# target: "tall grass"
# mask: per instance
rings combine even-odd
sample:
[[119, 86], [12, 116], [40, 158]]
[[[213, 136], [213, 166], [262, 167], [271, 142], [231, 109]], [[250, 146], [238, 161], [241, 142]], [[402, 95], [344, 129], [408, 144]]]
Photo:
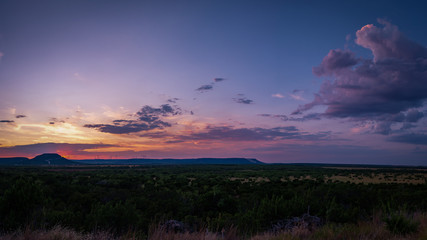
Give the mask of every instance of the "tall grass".
[[57, 226], [51, 229], [45, 230], [33, 230], [29, 228], [11, 233], [0, 235], [0, 240], [140, 240], [237, 240], [343, 240], [341, 239], [351, 240], [427, 240], [427, 213], [414, 213], [409, 220], [418, 223], [418, 227], [416, 231], [407, 234], [390, 231], [383, 217], [377, 214], [369, 221], [360, 222], [357, 224], [328, 224], [316, 229], [311, 230], [301, 227], [297, 227], [289, 231], [276, 234], [269, 232], [262, 233], [252, 236], [246, 237], [238, 234], [238, 229], [232, 228], [216, 233], [210, 232], [206, 230], [200, 230], [192, 233], [188, 232], [176, 233], [168, 231], [160, 226], [152, 227], [149, 232], [148, 237], [139, 235], [135, 232], [129, 232], [121, 236], [116, 236], [106, 231], [97, 231], [90, 233], [80, 233], [68, 228]]

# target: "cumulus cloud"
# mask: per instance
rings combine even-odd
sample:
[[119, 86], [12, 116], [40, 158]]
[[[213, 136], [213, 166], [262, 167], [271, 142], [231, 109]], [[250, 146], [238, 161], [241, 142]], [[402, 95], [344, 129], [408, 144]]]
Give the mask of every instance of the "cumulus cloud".
[[211, 84], [206, 84], [208, 85], [203, 85], [200, 87], [196, 89], [196, 91], [203, 92], [208, 91], [213, 89], [213, 85]]
[[177, 107], [173, 107], [168, 104], [163, 104], [158, 108], [152, 107], [147, 105], [141, 108], [141, 110], [137, 112], [135, 116], [138, 119], [127, 120], [123, 119], [115, 120], [110, 124], [87, 124], [83, 127], [96, 129], [101, 132], [116, 134], [126, 134], [144, 131], [148, 131], [156, 129], [162, 129], [173, 126], [170, 123], [166, 122], [161, 119], [163, 117], [172, 116], [181, 114], [181, 110]]
[[[399, 31], [397, 27], [383, 20], [378, 20], [382, 27], [377, 27], [371, 24], [365, 26], [356, 32], [356, 43], [372, 51], [374, 59], [367, 59], [357, 58], [354, 53], [349, 50], [342, 50], [338, 49], [332, 50], [324, 58], [319, 66], [313, 68], [313, 73], [320, 77], [328, 77], [333, 80], [324, 82], [312, 102], [299, 107], [293, 114], [300, 114], [317, 106], [322, 105], [328, 107], [322, 116], [336, 118], [371, 119], [379, 121], [394, 122], [393, 118], [398, 119], [400, 115], [405, 113], [406, 122], [416, 122], [425, 115], [417, 110], [427, 98], [427, 49], [419, 44], [408, 39]], [[387, 123], [379, 123], [378, 132], [383, 133], [388, 132]]]

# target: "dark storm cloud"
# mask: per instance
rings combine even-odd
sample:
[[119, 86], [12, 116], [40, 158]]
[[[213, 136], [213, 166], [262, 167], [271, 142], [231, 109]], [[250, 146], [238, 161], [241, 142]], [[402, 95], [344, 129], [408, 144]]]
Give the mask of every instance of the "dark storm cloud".
[[246, 104], [250, 104], [254, 103], [254, 101], [245, 97], [244, 94], [238, 94], [238, 97], [237, 98], [233, 98], [233, 101], [237, 102], [235, 103]]
[[394, 142], [406, 143], [410, 144], [421, 145], [427, 145], [427, 134], [421, 134], [412, 133], [408, 134], [403, 134], [394, 136], [389, 138], [389, 141]]
[[22, 115], [16, 115], [15, 118], [19, 119], [20, 118], [24, 118], [28, 116], [24, 115], [20, 114]]
[[[352, 118], [364, 120], [368, 118], [380, 121], [381, 118], [391, 118], [406, 111], [405, 121], [416, 122], [425, 115], [413, 109], [423, 106], [423, 102], [427, 97], [427, 49], [420, 45], [408, 39], [399, 31], [397, 27], [385, 21], [378, 20], [383, 26], [382, 28], [371, 25], [366, 25], [356, 33], [356, 43], [372, 51], [375, 59], [358, 59], [348, 50], [331, 50], [318, 67], [313, 68], [313, 72], [318, 76], [332, 77], [332, 81], [324, 81], [313, 102], [301, 106], [292, 114], [299, 114], [319, 105], [328, 106], [323, 116], [339, 118]], [[387, 130], [387, 126], [383, 126], [383, 132]]]
[[178, 107], [173, 107], [168, 104], [162, 104], [159, 108], [155, 108], [147, 105], [141, 108], [142, 109], [135, 114], [136, 120], [127, 120], [121, 119], [117, 120], [113, 120], [112, 124], [87, 124], [83, 127], [96, 129], [101, 132], [115, 134], [126, 134], [144, 131], [148, 131], [156, 129], [162, 129], [173, 126], [169, 123], [160, 119], [163, 117], [177, 115], [181, 114], [181, 109]]
[[63, 151], [75, 153], [87, 153], [83, 150], [90, 149], [96, 149], [100, 148], [113, 147], [117, 145], [101, 144], [79, 144], [57, 143], [37, 143], [39, 144], [19, 145], [11, 147], [0, 147], [0, 153], [3, 155], [20, 156], [20, 154], [27, 155], [33, 155], [45, 153], [53, 153], [59, 151]]
[[203, 85], [200, 87], [196, 89], [196, 91], [203, 92], [208, 91], [213, 89], [213, 85], [211, 84], [206, 84], [208, 85]]

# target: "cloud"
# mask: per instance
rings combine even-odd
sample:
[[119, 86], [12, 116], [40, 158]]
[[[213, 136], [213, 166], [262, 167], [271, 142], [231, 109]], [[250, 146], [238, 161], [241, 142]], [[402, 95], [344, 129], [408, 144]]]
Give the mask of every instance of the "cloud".
[[0, 52], [0, 61], [4, 55], [4, 53], [2, 52]]
[[[415, 109], [423, 106], [423, 102], [427, 99], [427, 49], [419, 44], [408, 39], [399, 31], [397, 27], [383, 20], [378, 20], [383, 27], [377, 27], [371, 24], [365, 26], [356, 32], [356, 43], [370, 50], [373, 54], [374, 59], [366, 59], [356, 58], [354, 53], [349, 50], [332, 49], [318, 67], [313, 67], [313, 73], [320, 77], [329, 77], [333, 81], [324, 81], [319, 91], [312, 102], [301, 106], [291, 114], [300, 114], [311, 109], [316, 106], [327, 106], [323, 116], [333, 118], [350, 118], [362, 120], [372, 119], [378, 121], [390, 121], [406, 111], [405, 121], [416, 122], [425, 115]], [[387, 126], [384, 124], [379, 127], [380, 132], [387, 132]]]
[[12, 120], [0, 120], [0, 123], [14, 123], [14, 121]]
[[22, 118], [28, 117], [25, 115], [20, 114], [22, 115], [17, 115], [15, 116], [17, 119]]
[[213, 78], [214, 82], [221, 82], [225, 80], [225, 78], [214, 78], [214, 80]]
[[179, 100], [181, 99], [178, 98], [171, 98], [166, 101], [169, 103], [175, 103]]
[[85, 150], [90, 149], [94, 149], [111, 147], [115, 147], [117, 145], [103, 144], [80, 144], [58, 143], [37, 143], [39, 144], [20, 145], [9, 147], [0, 147], [0, 155], [7, 156], [35, 155], [45, 153], [67, 152], [72, 154], [85, 153], [84, 149]]
[[272, 94], [272, 97], [277, 98], [284, 98], [284, 96], [282, 94], [278, 93], [274, 94]]
[[299, 117], [289, 117], [286, 115], [267, 114], [258, 114], [258, 116], [274, 118], [277, 118], [283, 121], [293, 121], [302, 122], [310, 120], [321, 120], [322, 116], [322, 114], [318, 113], [312, 113]]
[[53, 117], [52, 116], [49, 120], [49, 124], [54, 125], [56, 123], [65, 123], [65, 120], [60, 119]]
[[254, 102], [254, 101], [245, 97], [244, 94], [238, 94], [238, 98], [233, 98], [233, 99], [236, 103], [247, 104], [253, 104]]
[[181, 114], [181, 109], [177, 107], [173, 107], [168, 104], [162, 104], [159, 108], [155, 108], [147, 105], [141, 108], [141, 110], [137, 112], [135, 116], [138, 119], [131, 120], [127, 120], [121, 119], [117, 120], [113, 120], [112, 124], [87, 124], [83, 127], [96, 129], [101, 132], [115, 134], [126, 134], [144, 131], [148, 131], [156, 129], [162, 129], [173, 126], [169, 123], [160, 119], [163, 117], [172, 116]]
[[200, 87], [196, 89], [196, 91], [203, 92], [208, 91], [213, 89], [213, 85], [211, 84], [206, 84], [208, 85], [203, 85]]
[[421, 145], [427, 145], [427, 134], [414, 133], [410, 133], [408, 134], [404, 134], [393, 136], [389, 138], [389, 141], [394, 142], [406, 143], [410, 144]]
[[329, 138], [331, 134], [330, 132], [321, 132], [313, 134], [301, 131], [294, 126], [289, 126], [269, 128], [237, 128], [230, 126], [209, 126], [200, 132], [194, 133], [187, 135], [169, 135], [166, 133], [146, 134], [142, 135], [145, 137], [158, 138], [168, 138], [168, 142], [198, 141], [207, 141], [211, 140], [226, 141], [272, 141], [289, 139], [298, 140], [324, 140]]

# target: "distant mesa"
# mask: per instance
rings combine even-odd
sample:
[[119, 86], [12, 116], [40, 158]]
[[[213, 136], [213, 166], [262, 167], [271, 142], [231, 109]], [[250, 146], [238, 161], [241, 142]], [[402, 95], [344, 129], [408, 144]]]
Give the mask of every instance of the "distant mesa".
[[256, 159], [240, 158], [195, 158], [193, 159], [107, 159], [85, 160], [75, 160], [73, 161], [86, 164], [105, 165], [201, 165], [208, 164], [215, 165], [213, 164], [230, 165], [240, 165], [245, 164], [243, 165], [254, 164], [266, 164]]
[[69, 160], [56, 153], [46, 153], [36, 156], [35, 158], [29, 159], [24, 157], [4, 158], [0, 158], [0, 165], [27, 166], [53, 166], [78, 165], [82, 164], [87, 165], [155, 165], [199, 165], [212, 164], [231, 165], [266, 164], [255, 159], [241, 158], [206, 158], [184, 159], [99, 159], [77, 160]]
[[29, 161], [30, 163], [30, 165], [73, 165], [78, 164], [78, 163], [68, 160], [60, 155], [55, 153], [46, 153], [37, 156]]
[[35, 158], [29, 159], [24, 157], [4, 158], [0, 158], [0, 165], [5, 165], [26, 166], [31, 166], [52, 165], [76, 165], [81, 164], [70, 160], [69, 160], [55, 153], [47, 153], [36, 156]]

